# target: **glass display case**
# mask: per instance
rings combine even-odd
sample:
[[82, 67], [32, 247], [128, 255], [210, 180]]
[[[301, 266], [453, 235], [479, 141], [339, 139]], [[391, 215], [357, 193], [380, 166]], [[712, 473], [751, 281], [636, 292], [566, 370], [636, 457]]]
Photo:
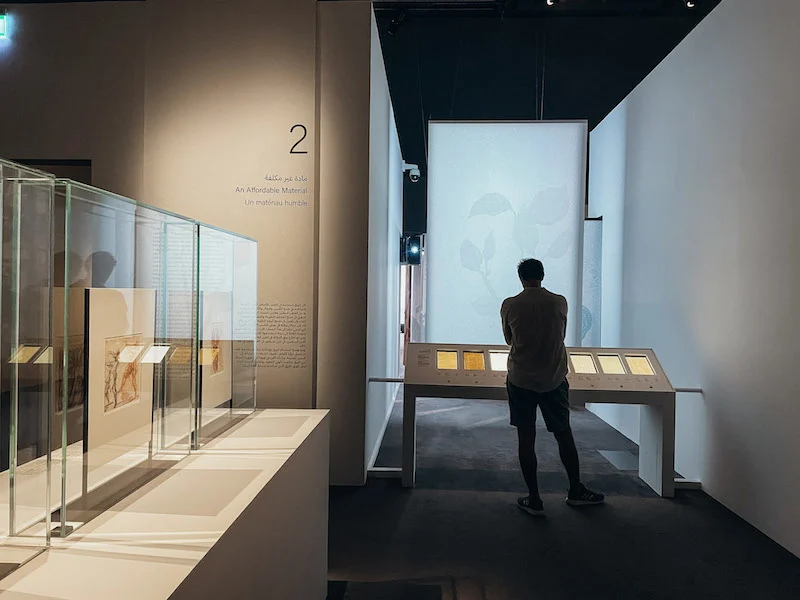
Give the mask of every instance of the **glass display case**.
[[50, 359], [52, 352], [52, 317], [49, 305], [55, 276], [52, 239], [53, 225], [54, 178], [44, 173], [0, 160], [0, 186], [2, 218], [2, 256], [0, 354], [0, 382], [2, 393], [0, 407], [0, 506], [0, 562], [12, 565], [24, 563], [49, 544], [50, 530], [49, 524], [51, 500], [57, 498], [50, 475], [52, 451], [49, 434], [52, 416], [50, 409], [53, 387], [53, 374]]
[[[0, 161], [3, 219], [2, 310], [2, 378], [0, 494], [0, 538], [29, 546], [47, 547], [51, 536], [66, 536], [255, 409], [257, 302], [257, 242], [93, 187]], [[20, 565], [16, 554], [4, 562]]]
[[198, 291], [199, 303], [198, 336], [199, 340], [198, 405], [195, 443], [199, 447], [255, 409], [256, 366], [255, 361], [257, 295], [256, 283], [257, 263], [257, 242], [202, 224], [198, 229], [199, 249], [199, 280]]
[[55, 255], [63, 258], [63, 281], [54, 282], [52, 311], [55, 386], [53, 444], [61, 450], [58, 463], [62, 474], [62, 508], [58, 515], [56, 532], [66, 534], [103, 511], [109, 498], [120, 496], [169, 467], [172, 461], [189, 453], [192, 438], [195, 349], [197, 243], [196, 224], [191, 220], [148, 207], [125, 198], [69, 180], [57, 180], [55, 187], [56, 222]]

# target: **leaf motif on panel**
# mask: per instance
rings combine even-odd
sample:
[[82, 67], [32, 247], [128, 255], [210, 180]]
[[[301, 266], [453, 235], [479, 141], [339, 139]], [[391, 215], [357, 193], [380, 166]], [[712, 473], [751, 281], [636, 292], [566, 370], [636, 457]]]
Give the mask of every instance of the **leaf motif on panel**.
[[514, 210], [508, 200], [504, 195], [497, 193], [489, 193], [484, 195], [479, 199], [473, 203], [470, 212], [469, 217], [484, 215], [489, 216], [495, 216]]
[[591, 329], [593, 325], [593, 316], [590, 310], [586, 306], [582, 306], [581, 317], [581, 340], [585, 339], [585, 338]]
[[462, 266], [467, 269], [474, 272], [482, 272], [483, 266], [483, 255], [480, 249], [475, 244], [468, 240], [465, 240], [462, 244], [460, 251], [460, 261]]

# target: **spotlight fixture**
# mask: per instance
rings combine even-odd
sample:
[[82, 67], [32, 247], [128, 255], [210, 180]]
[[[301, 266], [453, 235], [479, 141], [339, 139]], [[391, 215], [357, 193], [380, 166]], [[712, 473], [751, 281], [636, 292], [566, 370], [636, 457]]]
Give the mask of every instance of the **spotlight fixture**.
[[562, 0], [546, 0], [546, 4], [551, 7], [559, 3]]
[[391, 22], [386, 31], [388, 35], [395, 38], [397, 34], [400, 27], [405, 20], [407, 16], [407, 12], [404, 8], [393, 18]]
[[694, 0], [685, 0], [685, 3], [686, 7], [690, 9], [694, 9], [696, 6], [696, 1]]
[[417, 265], [421, 264], [422, 246], [422, 237], [418, 235], [411, 236], [407, 236], [401, 239], [401, 264]]

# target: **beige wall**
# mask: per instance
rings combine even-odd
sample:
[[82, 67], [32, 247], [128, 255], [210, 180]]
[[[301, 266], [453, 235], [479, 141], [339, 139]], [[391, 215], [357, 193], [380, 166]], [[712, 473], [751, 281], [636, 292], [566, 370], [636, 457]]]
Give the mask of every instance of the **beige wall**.
[[317, 396], [318, 408], [331, 408], [331, 481], [343, 485], [362, 485], [366, 477], [365, 448], [366, 358], [369, 208], [370, 90], [371, 8], [367, 2], [319, 3], [320, 184], [319, 193], [319, 300]]
[[0, 156], [10, 159], [88, 159], [92, 161], [92, 184], [140, 199], [142, 192], [144, 132], [144, 61], [145, 2], [104, 3], [41, 6], [10, 6], [8, 11], [13, 24], [10, 40], [0, 43], [0, 133]]
[[[147, 5], [147, 58], [145, 119], [145, 197], [152, 204], [255, 238], [259, 243], [259, 308], [264, 319], [276, 304], [306, 305], [306, 322], [302, 329], [304, 341], [280, 342], [270, 337], [284, 325], [264, 322], [259, 328], [258, 406], [310, 408], [313, 400], [314, 230], [316, 7], [315, 0], [238, 0], [221, 3], [215, 0], [148, 0]], [[247, 192], [247, 188], [288, 187], [307, 190], [301, 194]], [[307, 127], [308, 136], [299, 148], [308, 154], [289, 154], [301, 131], [289, 132], [297, 124]], [[289, 352], [301, 354], [288, 361]], [[303, 205], [288, 206], [290, 199]], [[275, 175], [282, 180], [264, 180]]]
[[[366, 443], [367, 338], [370, 208], [372, 194], [373, 243], [381, 250], [372, 268], [381, 278], [370, 308], [378, 321], [373, 347], [381, 348], [387, 329], [381, 310], [392, 252], [385, 246], [391, 223], [397, 228], [400, 217], [386, 214], [389, 156], [387, 136], [391, 111], [370, 2], [318, 3], [313, 0], [150, 0], [139, 2], [76, 4], [20, 8], [15, 40], [0, 52], [0, 75], [5, 83], [0, 101], [0, 156], [15, 158], [91, 158], [94, 184], [259, 240], [259, 299], [263, 318], [266, 304], [307, 305], [307, 319], [301, 332], [305, 342], [288, 344], [303, 355], [293, 364], [259, 369], [258, 402], [260, 406], [311, 407], [316, 393], [318, 407], [331, 408], [332, 484], [363, 484], [368, 454], [376, 447], [387, 408], [386, 389], [371, 407], [370, 446]], [[266, 176], [308, 178], [291, 184], [306, 190], [299, 194], [247, 192], [248, 187], [286, 186]], [[289, 131], [299, 123], [308, 128], [301, 154], [289, 154], [301, 131]], [[258, 344], [280, 358], [282, 346], [261, 338]], [[385, 355], [372, 362], [373, 375], [385, 375]], [[371, 100], [380, 129], [370, 129]], [[370, 139], [379, 152], [370, 169]], [[275, 206], [288, 198], [298, 201], [296, 206]], [[319, 320], [318, 341], [314, 337], [314, 319]]]

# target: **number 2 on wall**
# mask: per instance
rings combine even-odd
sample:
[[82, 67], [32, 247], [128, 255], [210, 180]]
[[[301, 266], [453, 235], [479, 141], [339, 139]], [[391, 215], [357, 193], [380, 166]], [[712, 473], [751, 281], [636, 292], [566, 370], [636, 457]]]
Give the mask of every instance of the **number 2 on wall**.
[[302, 136], [299, 140], [295, 142], [290, 151], [290, 154], [308, 154], [308, 152], [303, 150], [299, 150], [298, 147], [305, 140], [307, 136], [307, 129], [304, 125], [300, 124], [296, 124], [291, 128], [290, 133], [294, 133], [296, 129], [302, 129]]

